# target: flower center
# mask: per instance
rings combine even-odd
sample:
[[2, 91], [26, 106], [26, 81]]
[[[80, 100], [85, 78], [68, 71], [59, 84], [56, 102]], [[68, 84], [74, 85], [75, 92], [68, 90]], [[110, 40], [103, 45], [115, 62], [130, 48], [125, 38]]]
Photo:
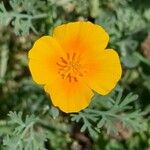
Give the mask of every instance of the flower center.
[[81, 56], [76, 54], [76, 53], [71, 54], [67, 53], [66, 58], [62, 57], [59, 58], [61, 59], [57, 62], [58, 68], [58, 72], [61, 76], [64, 79], [68, 79], [70, 83], [71, 82], [77, 82], [79, 77], [82, 77], [83, 75], [81, 71], [80, 57]]

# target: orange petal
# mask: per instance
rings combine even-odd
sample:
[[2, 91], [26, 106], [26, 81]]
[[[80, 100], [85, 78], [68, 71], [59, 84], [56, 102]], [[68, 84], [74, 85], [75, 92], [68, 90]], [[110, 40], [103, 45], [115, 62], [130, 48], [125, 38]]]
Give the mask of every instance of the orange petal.
[[52, 102], [53, 102], [54, 106], [56, 106], [60, 108], [63, 111], [67, 113], [76, 112], [78, 112], [83, 109], [87, 107], [89, 104], [93, 95], [93, 93], [91, 89], [81, 82], [79, 81], [75, 81], [69, 82], [69, 81], [65, 79], [58, 78], [53, 80], [54, 82], [45, 86], [45, 91], [50, 94]]
[[85, 66], [87, 70], [85, 78], [86, 81], [91, 88], [92, 89], [99, 93], [99, 94], [104, 95], [108, 94], [116, 85], [118, 81], [121, 77], [122, 71], [119, 59], [117, 52], [111, 49], [106, 49], [106, 50], [100, 53], [99, 57], [96, 58], [95, 61], [92, 61]]
[[106, 48], [107, 45], [109, 40], [109, 36], [108, 35], [102, 27], [98, 25], [96, 25], [90, 22], [73, 22], [75, 23], [70, 23], [62, 25], [59, 26], [55, 28], [53, 36], [60, 44], [65, 51], [69, 52], [73, 51], [74, 52], [80, 52], [80, 54], [89, 52], [90, 50], [92, 54], [93, 53], [98, 53]]
[[38, 39], [35, 43], [33, 47], [29, 52], [29, 67], [33, 78], [35, 82], [39, 83], [40, 84], [45, 84], [46, 82], [50, 82], [51, 78], [51, 73], [52, 71], [56, 72], [56, 63], [59, 58], [62, 54], [63, 53], [61, 48], [55, 39], [49, 36], [43, 36], [42, 38]]
[[53, 37], [49, 36], [44, 36], [40, 38], [35, 42], [33, 47], [32, 48], [29, 52], [29, 58], [39, 60], [44, 59], [48, 59], [55, 55], [59, 55], [62, 54], [63, 50], [61, 48], [59, 44]]

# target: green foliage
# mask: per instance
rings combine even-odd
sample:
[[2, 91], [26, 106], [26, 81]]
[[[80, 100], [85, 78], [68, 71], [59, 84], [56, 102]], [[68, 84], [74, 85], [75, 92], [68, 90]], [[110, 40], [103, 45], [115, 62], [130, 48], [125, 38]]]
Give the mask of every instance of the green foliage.
[[29, 116], [26, 116], [25, 120], [22, 119], [22, 114], [20, 111], [18, 114], [15, 112], [11, 112], [7, 115], [10, 117], [10, 124], [14, 125], [14, 127], [12, 127], [12, 134], [5, 137], [3, 141], [4, 148], [5, 148], [8, 150], [43, 150], [45, 149], [44, 145], [44, 141], [46, 141], [46, 134], [42, 131], [37, 131], [41, 129], [36, 129], [34, 128], [34, 124], [37, 122], [37, 118], [33, 115]]
[[53, 107], [52, 107], [50, 111], [51, 111], [52, 116], [54, 119], [59, 116], [59, 110], [57, 108]]
[[[32, 21], [35, 20], [43, 18], [45, 18], [47, 15], [43, 13], [39, 13], [40, 7], [43, 7], [44, 5], [45, 4], [41, 1], [37, 2], [40, 3], [37, 5], [37, 3], [35, 0], [31, 1], [23, 0], [12, 0], [10, 1], [11, 11], [7, 11], [5, 7], [3, 2], [0, 3], [0, 24], [6, 26], [10, 24], [14, 27], [14, 31], [16, 34], [20, 34], [24, 35], [25, 34], [29, 34], [30, 28], [33, 32], [37, 33], [37, 32], [33, 25]], [[26, 12], [27, 13], [22, 13], [22, 12]]]
[[1, 135], [3, 135], [3, 149], [10, 150], [43, 150], [45, 149], [45, 145], [46, 143], [51, 145], [51, 147], [55, 149], [60, 149], [58, 148], [62, 147], [66, 148], [68, 143], [70, 142], [70, 138], [68, 134], [68, 128], [65, 124], [61, 124], [54, 122], [56, 121], [51, 121], [51, 125], [49, 125], [49, 123], [42, 120], [42, 118], [38, 118], [34, 116], [36, 115], [29, 115], [24, 116], [23, 117], [22, 112], [17, 113], [15, 112], [11, 112], [8, 114], [9, 118], [9, 119], [7, 123], [7, 127], [11, 129], [6, 135], [4, 131], [2, 131]]
[[[83, 122], [81, 129], [82, 132], [86, 130], [87, 129], [91, 135], [95, 135], [95, 131], [100, 132], [101, 130], [101, 128], [106, 128], [108, 134], [114, 133], [118, 132], [117, 123], [119, 123], [130, 130], [138, 132], [144, 130], [146, 130], [146, 122], [144, 121], [142, 112], [140, 110], [132, 111], [131, 110], [132, 107], [129, 104], [137, 100], [138, 96], [131, 93], [129, 94], [124, 98], [122, 98], [122, 92], [121, 90], [115, 98], [110, 97], [106, 97], [109, 99], [110, 105], [108, 110], [103, 110], [105, 111], [99, 110], [94, 109], [96, 108], [89, 109], [91, 108], [86, 109], [82, 112], [79, 112], [78, 114], [74, 114], [70, 115], [72, 116], [71, 120], [74, 121], [78, 122], [81, 121]], [[99, 101], [101, 100], [100, 98], [96, 98], [95, 101]]]

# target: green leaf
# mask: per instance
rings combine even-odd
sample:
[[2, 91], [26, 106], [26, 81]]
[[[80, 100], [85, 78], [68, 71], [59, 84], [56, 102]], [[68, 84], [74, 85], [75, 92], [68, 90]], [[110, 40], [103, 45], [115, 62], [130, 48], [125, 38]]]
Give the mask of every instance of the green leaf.
[[55, 107], [52, 106], [50, 110], [50, 112], [53, 118], [56, 119], [59, 115], [59, 110]]
[[10, 112], [8, 115], [10, 118], [9, 124], [10, 123], [14, 125], [12, 128], [12, 134], [8, 135], [5, 136], [3, 140], [3, 144], [6, 148], [8, 150], [43, 150], [45, 149], [45, 145], [44, 144], [46, 140], [47, 136], [46, 132], [36, 130], [34, 127], [37, 121], [37, 119], [34, 115], [28, 116], [28, 114], [25, 118], [25, 120], [22, 119], [22, 112], [17, 113], [15, 112]]
[[[3, 3], [1, 1], [0, 6], [0, 24], [4, 26], [8, 26], [10, 23], [10, 21], [14, 29], [14, 32], [18, 35], [22, 35], [29, 34], [30, 30], [37, 34], [38, 33], [35, 28], [33, 24], [33, 21], [39, 19], [46, 18], [47, 16], [47, 14], [39, 13], [36, 12], [38, 11], [33, 11], [31, 10], [39, 9], [39, 6], [41, 7], [42, 6], [43, 6], [43, 2], [41, 1], [39, 1], [39, 4], [42, 3], [41, 4], [41, 6], [37, 5], [37, 2], [35, 0], [28, 2], [30, 1], [24, 0], [26, 1], [20, 0], [13, 0], [9, 2], [12, 8], [12, 10], [7, 11]], [[22, 12], [26, 12], [27, 13], [22, 13]]]
[[80, 122], [82, 123], [81, 132], [86, 131], [86, 130], [90, 133], [91, 137], [94, 132], [101, 132], [99, 131], [103, 128], [106, 128], [108, 134], [112, 133], [116, 133], [119, 132], [116, 124], [118, 123], [122, 123], [127, 128], [128, 128], [133, 131], [138, 132], [142, 130], [146, 130], [146, 124], [143, 117], [143, 113], [141, 111], [137, 110], [136, 109], [133, 113], [131, 110], [130, 103], [131, 103], [137, 100], [138, 96], [138, 95], [131, 93], [130, 93], [124, 98], [122, 98], [123, 94], [122, 96], [123, 91], [121, 90], [119, 90], [116, 95], [110, 95], [113, 97], [111, 97], [115, 103], [107, 110], [99, 110], [92, 108], [93, 109], [88, 108], [84, 110], [84, 111], [77, 114], [72, 114], [71, 116], [71, 120], [77, 122], [81, 121]]
[[125, 56], [121, 58], [122, 62], [125, 66], [129, 68], [133, 68], [139, 65], [140, 61], [136, 56], [134, 52], [133, 54], [128, 54]]

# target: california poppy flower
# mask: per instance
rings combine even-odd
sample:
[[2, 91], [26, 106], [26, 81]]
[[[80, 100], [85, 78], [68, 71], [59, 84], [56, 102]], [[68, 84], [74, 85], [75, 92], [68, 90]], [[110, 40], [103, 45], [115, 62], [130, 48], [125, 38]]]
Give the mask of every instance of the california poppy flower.
[[55, 28], [52, 36], [44, 36], [37, 40], [32, 48], [29, 52], [29, 67], [34, 81], [38, 83], [44, 85], [45, 92], [49, 93], [53, 104], [58, 107], [63, 111], [67, 113], [72, 112], [77, 112], [87, 107], [89, 104], [93, 95], [94, 95], [93, 90], [102, 95], [106, 95], [113, 89], [120, 78], [122, 70], [117, 52], [112, 49], [105, 49], [107, 45], [109, 40], [109, 36], [105, 30], [100, 26], [94, 24], [90, 22], [74, 22], [62, 25]]

